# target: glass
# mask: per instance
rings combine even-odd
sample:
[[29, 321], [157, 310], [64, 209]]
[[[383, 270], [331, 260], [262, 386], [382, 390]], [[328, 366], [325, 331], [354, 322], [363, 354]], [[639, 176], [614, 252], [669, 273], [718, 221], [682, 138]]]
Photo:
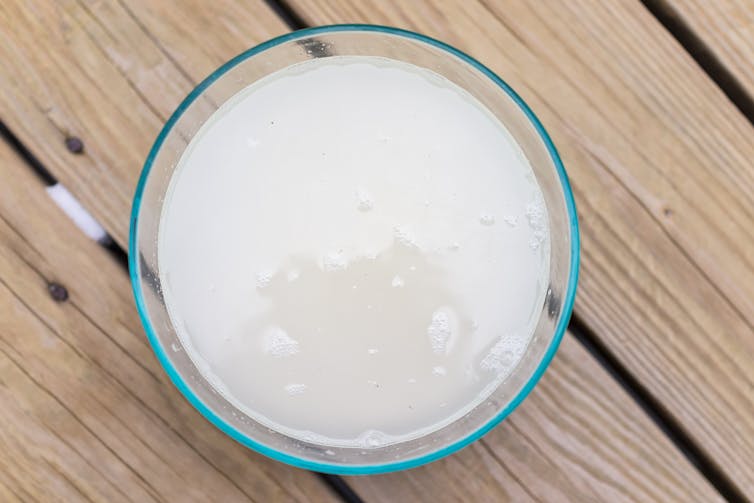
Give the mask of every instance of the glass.
[[[341, 25], [306, 29], [275, 38], [243, 53], [223, 65], [194, 89], [172, 115], [157, 138], [146, 160], [133, 201], [129, 246], [129, 263], [132, 285], [140, 317], [155, 353], [173, 382], [191, 403], [212, 423], [239, 442], [274, 459], [306, 469], [337, 474], [375, 474], [415, 467], [451, 454], [479, 438], [511, 413], [531, 391], [549, 364], [567, 327], [575, 297], [579, 258], [579, 238], [575, 206], [566, 173], [554, 146], [538, 119], [520, 97], [501, 79], [480, 63], [456, 49], [436, 40], [408, 31], [372, 25]], [[490, 396], [462, 418], [421, 438], [371, 449], [324, 446], [292, 438], [262, 425], [241, 412], [213, 389], [184, 351], [167, 312], [161, 291], [157, 246], [158, 231], [164, 196], [175, 168], [185, 148], [201, 126], [217, 108], [237, 92], [266, 75], [302, 61], [336, 55], [377, 56], [404, 61], [439, 73], [471, 93], [504, 123], [520, 145], [530, 162], [542, 191], [548, 212], [550, 229], [550, 274], [547, 294], [534, 335], [520, 363]]]

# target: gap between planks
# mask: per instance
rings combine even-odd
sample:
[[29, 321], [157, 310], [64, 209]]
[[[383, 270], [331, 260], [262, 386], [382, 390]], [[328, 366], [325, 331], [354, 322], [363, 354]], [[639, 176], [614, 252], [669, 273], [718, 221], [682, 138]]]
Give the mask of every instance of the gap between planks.
[[[125, 252], [119, 247], [116, 245], [111, 246], [111, 250], [123, 257], [125, 256]], [[274, 2], [267, 2], [274, 6], [275, 2]], [[300, 28], [302, 26], [296, 26], [298, 27], [293, 26], [296, 28]], [[631, 393], [629, 393], [633, 396], [635, 395]], [[280, 5], [284, 5], [286, 4], [282, 4]], [[294, 21], [295, 23], [295, 19], [294, 17]], [[28, 159], [27, 162], [29, 162]], [[629, 391], [631, 391], [630, 388]], [[277, 13], [277, 8], [276, 11]], [[620, 383], [623, 384], [625, 383]]]
[[[669, 414], [658, 400], [644, 387], [600, 340], [580, 317], [574, 313], [569, 323], [568, 328], [579, 342], [620, 385], [671, 441], [686, 458], [715, 488], [727, 501], [745, 501], [745, 497], [725, 474]], [[747, 118], [754, 124], [754, 102], [735, 78], [694, 33], [679, 19], [670, 12], [670, 7], [662, 0], [640, 0], [645, 6], [697, 62]], [[286, 0], [264, 0], [293, 31], [311, 27]]]
[[[22, 159], [27, 167], [36, 174], [47, 187], [52, 186], [58, 183], [49, 171], [2, 121], [0, 121], [0, 136]], [[362, 503], [362, 500], [343, 478], [337, 475], [313, 472], [342, 500], [346, 503]], [[128, 254], [117, 242], [107, 235], [106, 240], [98, 241], [99, 245], [110, 253], [124, 270], [129, 275]]]
[[681, 17], [667, 0], [639, 0], [646, 8], [663, 26], [704, 71], [720, 88], [730, 100], [753, 125], [754, 123], [754, 98], [747, 91], [744, 85], [705, 42]]
[[621, 386], [633, 400], [670, 440], [673, 444], [683, 455], [711, 484], [725, 499], [731, 502], [741, 502], [746, 501], [744, 496], [733, 484], [730, 480], [700, 447], [669, 414], [659, 401], [630, 372], [578, 316], [574, 314], [571, 319], [568, 328], [578, 341]]
[[[340, 496], [345, 501], [348, 503], [354, 503], [362, 501], [360, 497], [356, 493], [342, 477], [327, 475], [320, 475], [330, 488]], [[108, 248], [125, 257], [125, 251], [120, 248], [117, 244], [113, 243]], [[480, 442], [479, 447], [488, 451], [492, 448], [485, 442]], [[495, 457], [502, 468], [507, 471], [510, 472], [509, 468], [502, 464], [500, 460]], [[27, 165], [35, 174], [40, 175], [40, 173], [35, 169], [27, 164]], [[520, 483], [522, 487], [526, 490], [526, 484]]]
[[[659, 404], [619, 362], [597, 338], [578, 316], [574, 315], [568, 327], [579, 342], [616, 381], [620, 384], [647, 415], [671, 440], [676, 447], [727, 500], [732, 501], [744, 500], [721, 471], [715, 467], [698, 447], [666, 413]], [[34, 171], [46, 185], [53, 185], [57, 181], [44, 166], [4, 123], [0, 122], [0, 134], [23, 159], [28, 167]], [[272, 9], [293, 31], [309, 27], [292, 7], [285, 0], [264, 0]], [[362, 500], [343, 478], [336, 475], [319, 474], [322, 480], [346, 503], [356, 503]], [[128, 271], [128, 260], [127, 251], [110, 238], [106, 243], [99, 243]], [[646, 4], [653, 0], [641, 0]]]
[[[583, 219], [585, 272], [576, 309], [627, 368], [640, 379], [675, 419], [745, 493], [750, 480], [747, 468], [750, 436], [737, 433], [750, 424], [746, 408], [750, 370], [745, 359], [751, 324], [741, 317], [750, 302], [740, 289], [749, 273], [737, 258], [746, 254], [737, 244], [748, 238], [747, 171], [747, 135], [751, 125], [642, 4], [618, 0], [597, 4], [590, 2], [512, 2], [503, 10], [499, 3], [483, 2], [462, 7], [455, 2], [417, 2], [409, 5], [395, 2], [288, 0], [309, 23], [369, 21], [416, 29], [451, 41], [480, 57], [494, 69], [506, 72], [543, 113], [543, 117], [561, 143], [567, 165], [570, 160]], [[739, 224], [746, 234], [717, 240], [717, 228], [723, 233]], [[726, 149], [720, 162], [707, 139], [718, 137]], [[726, 194], [724, 199], [710, 200], [707, 208], [693, 202], [700, 195]], [[645, 51], [637, 41], [645, 38], [656, 44], [656, 51]], [[699, 288], [677, 287], [687, 280], [702, 281]], [[602, 112], [612, 106], [619, 112], [617, 121]], [[611, 283], [627, 282], [625, 291], [612, 288]], [[727, 226], [726, 213], [742, 219]], [[668, 58], [667, 64], [655, 67], [655, 58]], [[715, 235], [698, 248], [693, 241]], [[642, 150], [643, 141], [649, 141], [647, 153]], [[718, 378], [726, 384], [717, 392]], [[616, 30], [606, 28], [621, 20]], [[719, 254], [721, 260], [713, 262], [708, 259]], [[677, 393], [667, 384], [678, 384]]]

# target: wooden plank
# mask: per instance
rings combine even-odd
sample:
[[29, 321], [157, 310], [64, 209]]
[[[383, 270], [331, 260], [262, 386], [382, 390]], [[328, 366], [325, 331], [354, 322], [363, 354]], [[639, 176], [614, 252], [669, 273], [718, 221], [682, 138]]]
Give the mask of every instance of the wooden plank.
[[710, 498], [719, 499], [719, 495], [710, 491], [701, 477], [678, 452], [616, 383], [570, 335], [565, 338], [551, 367], [531, 395], [510, 417], [481, 440], [455, 455], [428, 466], [406, 472], [370, 477], [348, 477], [347, 481], [366, 499], [372, 501], [490, 501], [706, 501]]
[[702, 43], [705, 50], [721, 64], [741, 86], [750, 100], [754, 100], [754, 30], [754, 3], [750, 0], [717, 0], [713, 1], [703, 0], [653, 0], [653, 4], [665, 14], [671, 16], [691, 31], [698, 41]]
[[[118, 490], [145, 500], [170, 497], [224, 500], [250, 498], [260, 501], [283, 499], [324, 500], [329, 496], [311, 475], [270, 461], [243, 448], [206, 423], [170, 385], [142, 337], [125, 273], [104, 251], [76, 230], [45, 195], [40, 182], [0, 143], [0, 178], [7, 181], [0, 198], [0, 407], [4, 428], [0, 435], [0, 483], [43, 499], [57, 491], [67, 490], [67, 499], [122, 500]], [[569, 336], [544, 380], [516, 414], [484, 439], [463, 451], [424, 468], [391, 475], [349, 479], [368, 500], [489, 501], [564, 500], [661, 501], [719, 500], [719, 495], [593, 359]], [[49, 280], [67, 286], [70, 298], [62, 304], [53, 302], [46, 291]]]
[[[170, 382], [146, 343], [132, 300], [126, 271], [101, 248], [82, 234], [54, 204], [30, 170], [0, 142], [0, 177], [3, 181], [0, 199], [0, 424], [0, 485], [23, 500], [166, 501], [337, 501], [316, 475], [275, 462], [244, 448], [216, 429], [191, 407]], [[64, 302], [54, 302], [47, 290], [51, 280], [65, 286], [70, 297]]]
[[[180, 22], [189, 14], [158, 11], [143, 2], [130, 2], [128, 11], [121, 3], [65, 3], [59, 19], [79, 20], [66, 25], [62, 36], [55, 16], [44, 17], [41, 30], [48, 33], [37, 42], [32, 69], [24, 59], [16, 57], [0, 74], [10, 84], [2, 98], [4, 110], [10, 110], [8, 122], [61, 179], [95, 212], [121, 243], [125, 242], [124, 224], [130, 203], [112, 202], [107, 185], [87, 176], [86, 168], [97, 166], [103, 177], [112, 177], [110, 185], [126, 184], [119, 192], [130, 195], [137, 170], [134, 149], [145, 143], [142, 137], [152, 135], [153, 121], [164, 118], [170, 98], [181, 90], [172, 88], [183, 74], [187, 82], [197, 78], [175, 62], [192, 60], [197, 44], [192, 34], [176, 27], [176, 33], [157, 36], [153, 33]], [[638, 494], [660, 495], [644, 488], [647, 483], [671, 496], [697, 492], [714, 497], [700, 478], [624, 394], [609, 387], [589, 410], [600, 411], [600, 404], [611, 412], [607, 417], [627, 418], [626, 424], [587, 426], [597, 431], [610, 432], [619, 427], [616, 439], [628, 439], [631, 456], [613, 458], [611, 453], [580, 432], [565, 434], [557, 416], [581, 418], [579, 410], [567, 412], [550, 408], [534, 414], [542, 436], [537, 442], [520, 439], [506, 447], [495, 443], [489, 452], [482, 443], [448, 460], [424, 469], [432, 473], [424, 477], [421, 471], [385, 477], [391, 480], [408, 480], [408, 485], [393, 488], [402, 494], [411, 488], [441, 497], [452, 498], [444, 473], [460, 473], [469, 494], [479, 494], [481, 499], [503, 496], [522, 497], [526, 490], [557, 494], [581, 500], [605, 491], [627, 500], [634, 491], [634, 480], [643, 481]], [[112, 76], [118, 107], [126, 100], [129, 104], [113, 111], [113, 116], [132, 119], [116, 131], [103, 133], [100, 128], [124, 123], [101, 118], [113, 105], [95, 95], [77, 104], [87, 110], [66, 108], [67, 100], [37, 92], [36, 86], [19, 84], [51, 81], [71, 87], [75, 96], [88, 96], [89, 81], [74, 74], [50, 78], [44, 73], [55, 62], [83, 57], [90, 67]], [[82, 124], [100, 135], [94, 140], [82, 135], [88, 147], [84, 156], [70, 157], [65, 150], [51, 156], [49, 142], [59, 136], [59, 129], [45, 130], [46, 110], [66, 110], [56, 116], [67, 124]], [[600, 384], [611, 379], [572, 342], [566, 342], [563, 351], [588, 372], [574, 380], [573, 389], [600, 389]], [[10, 55], [29, 51], [29, 40], [9, 35], [0, 49]], [[496, 458], [508, 448], [512, 459], [524, 459], [512, 474]], [[244, 28], [240, 33], [204, 29], [239, 42], [253, 30]], [[662, 459], [671, 469], [670, 476], [647, 460]], [[103, 162], [84, 161], [94, 150]], [[77, 50], [72, 54], [65, 42], [75, 38]], [[142, 122], [131, 116], [136, 109], [148, 117]], [[630, 430], [636, 424], [647, 436]], [[609, 444], [617, 452], [624, 448], [621, 444]], [[23, 31], [25, 19], [20, 16], [18, 29]], [[36, 20], [26, 28], [39, 31]], [[55, 106], [36, 107], [36, 100]], [[251, 16], [264, 17], [251, 8]], [[11, 11], [14, 7], [3, 5], [0, 9]], [[42, 11], [49, 7], [45, 4], [35, 7]], [[395, 485], [375, 482], [384, 488]], [[555, 363], [562, 366], [563, 355]], [[122, 82], [117, 83], [116, 69]], [[466, 472], [457, 467], [463, 463]]]
[[[104, 2], [93, 0], [66, 0], [54, 3], [42, 0], [0, 1], [0, 61], [0, 117], [44, 162], [114, 236], [121, 245], [127, 244], [128, 210], [141, 167], [149, 149], [163, 123], [185, 95], [217, 66], [234, 55], [288, 29], [261, 0], [204, 2], [200, 0], [154, 2], [147, 0]], [[76, 156], [66, 149], [65, 137], [76, 136], [83, 140], [86, 149]], [[177, 44], [184, 50], [178, 55], [172, 46]], [[157, 27], [153, 33], [147, 26]]]
[[401, 2], [293, 0], [289, 2], [308, 24], [367, 22], [410, 28], [446, 40], [480, 59], [505, 78], [530, 103], [553, 136], [571, 176], [580, 213], [583, 265], [576, 312], [743, 493], [754, 495], [754, 337], [754, 167], [754, 129], [639, 1], [610, 0], [605, 2], [551, 0], [540, 2], [429, 1]]

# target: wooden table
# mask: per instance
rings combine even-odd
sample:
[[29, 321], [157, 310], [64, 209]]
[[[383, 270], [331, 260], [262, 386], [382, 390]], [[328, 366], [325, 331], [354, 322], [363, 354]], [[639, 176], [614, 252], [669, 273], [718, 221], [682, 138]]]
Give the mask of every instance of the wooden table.
[[[290, 0], [286, 3], [257, 0], [3, 0], [0, 4], [0, 116], [6, 141], [0, 143], [0, 501], [339, 501], [624, 501], [736, 501], [754, 498], [754, 28], [753, 0]], [[124, 261], [131, 196], [146, 153], [166, 118], [193, 86], [228, 58], [266, 39], [303, 26], [346, 22], [380, 23], [412, 29], [452, 43], [484, 62], [515, 87], [543, 121], [561, 152], [573, 184], [583, 237], [581, 282], [571, 328], [545, 377], [521, 408], [483, 439], [451, 457], [422, 468], [376, 477], [327, 478], [273, 462], [234, 443], [205, 421], [175, 390], [153, 356], [136, 315]], [[113, 237], [108, 249], [87, 238], [47, 194], [46, 186], [59, 180]]]

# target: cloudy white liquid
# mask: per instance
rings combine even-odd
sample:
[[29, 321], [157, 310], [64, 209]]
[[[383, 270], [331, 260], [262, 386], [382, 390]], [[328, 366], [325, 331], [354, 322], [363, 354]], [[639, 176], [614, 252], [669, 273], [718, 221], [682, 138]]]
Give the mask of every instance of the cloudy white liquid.
[[404, 63], [367, 57], [332, 57], [296, 65], [253, 84], [224, 104], [199, 131], [182, 157], [165, 200], [159, 235], [159, 264], [166, 305], [186, 351], [217, 390], [248, 415], [270, 427], [296, 437], [328, 445], [374, 447], [421, 436], [452, 421], [478, 404], [513, 370], [527, 346], [543, 305], [549, 268], [549, 241], [546, 211], [530, 165], [504, 126], [466, 92], [435, 74]]

